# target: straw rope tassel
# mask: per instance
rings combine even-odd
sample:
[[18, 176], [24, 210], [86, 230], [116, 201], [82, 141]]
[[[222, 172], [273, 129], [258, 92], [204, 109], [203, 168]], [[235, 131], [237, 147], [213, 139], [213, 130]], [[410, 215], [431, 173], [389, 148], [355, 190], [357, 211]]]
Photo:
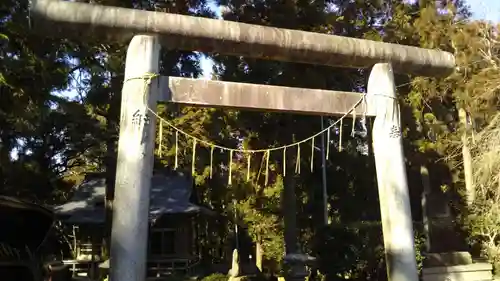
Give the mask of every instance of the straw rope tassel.
[[[313, 171], [314, 165], [314, 147], [315, 137], [322, 133], [327, 132], [328, 143], [326, 153], [326, 159], [329, 159], [330, 143], [330, 130], [340, 122], [340, 130], [339, 151], [342, 151], [342, 141], [343, 119], [352, 112], [353, 116], [353, 129], [351, 133], [353, 136], [355, 132], [356, 114], [355, 109], [362, 102], [367, 103], [365, 94], [361, 99], [352, 106], [340, 119], [333, 123], [325, 129], [318, 133], [305, 139], [281, 146], [262, 149], [238, 149], [225, 147], [196, 137], [176, 126], [171, 122], [158, 115], [156, 111], [148, 107], [147, 110], [157, 118], [160, 119], [159, 137], [158, 146], [158, 155], [163, 157], [163, 151], [167, 146], [163, 145], [163, 127], [165, 124], [170, 128], [175, 129], [175, 147], [174, 145], [175, 156], [174, 171], [179, 167], [179, 133], [185, 135], [187, 140], [192, 139], [193, 141], [192, 172], [195, 173], [196, 145], [200, 144], [204, 146], [210, 147], [210, 178], [213, 178], [213, 152], [215, 148], [230, 152], [231, 159], [230, 160], [229, 174], [232, 175], [232, 157], [235, 151], [243, 153], [250, 153], [247, 160], [247, 180], [250, 176], [250, 170], [251, 154], [256, 153], [265, 153], [267, 159], [266, 166], [266, 170], [270, 170], [268, 160], [271, 151], [277, 151], [283, 149], [283, 175], [286, 175], [286, 149], [297, 146], [297, 156], [295, 168], [295, 173], [300, 174], [301, 170], [300, 148], [301, 144], [311, 140], [312, 144], [311, 165], [311, 171]], [[159, 77], [159, 74], [151, 73], [146, 73], [140, 77], [131, 78], [126, 80], [128, 81], [136, 79], [140, 79], [144, 81], [144, 92], [146, 92], [153, 79]], [[231, 176], [227, 181], [231, 184]], [[265, 176], [268, 178], [267, 171]], [[366, 113], [366, 104], [365, 106], [365, 115]], [[474, 142], [474, 134], [472, 138]]]
[[[330, 129], [337, 126], [339, 122], [341, 126], [344, 118], [353, 112], [356, 106], [366, 100], [364, 95], [360, 100], [353, 105], [344, 115], [335, 122], [331, 124], [326, 128], [310, 137], [304, 139], [299, 141], [295, 141], [289, 144], [276, 147], [260, 149], [248, 149], [231, 148], [222, 146], [196, 137], [176, 126], [172, 123], [160, 116], [152, 109], [148, 107], [147, 110], [157, 118], [161, 120], [162, 125], [165, 124], [170, 128], [176, 131], [176, 135], [181, 134], [185, 135], [187, 139], [196, 139], [197, 143], [207, 147], [211, 147], [218, 148], [225, 151], [233, 150], [233, 152], [250, 153], [265, 153], [268, 151], [277, 151], [282, 149], [294, 147], [306, 142], [326, 131], [329, 133]], [[147, 79], [148, 83], [150, 83], [152, 79], [158, 76], [158, 75], [149, 74], [149, 76], [143, 75], [145, 76], [137, 78], [133, 78], [126, 80], [141, 79]], [[342, 125], [340, 130], [342, 130]]]
[[210, 153], [210, 179], [212, 179], [213, 171], [213, 158], [214, 146], [211, 146]]
[[314, 157], [315, 139], [316, 138], [312, 137], [311, 142], [311, 151], [310, 164], [310, 168], [311, 172], [313, 172], [314, 162]]
[[246, 176], [247, 183], [250, 179], [250, 173], [251, 157], [251, 153], [248, 153], [247, 156], [247, 178]]
[[197, 140], [195, 139], [193, 140], [192, 153], [192, 175], [196, 174], [195, 173], [195, 169], [196, 165], [195, 166], [196, 160], [196, 150]]
[[175, 134], [175, 156], [174, 165], [174, 169], [175, 171], [178, 167], [178, 131], [176, 131]]
[[295, 172], [298, 174], [300, 174], [300, 161], [301, 163], [300, 158], [300, 144], [301, 143], [297, 144], [297, 152], [296, 163]]
[[356, 109], [354, 108], [352, 112], [352, 125], [351, 136], [354, 137], [355, 135], [355, 131], [356, 115]]
[[270, 155], [270, 151], [269, 149], [266, 153], [266, 167], [265, 182], [265, 186], [267, 186], [269, 178], [269, 161]]
[[158, 148], [158, 155], [161, 159], [162, 155], [162, 148], [163, 132], [163, 122], [160, 118], [159, 131]]
[[286, 175], [286, 146], [283, 150], [283, 177], [287, 176]]
[[228, 185], [232, 185], [232, 167], [233, 159], [232, 161], [233, 155], [233, 150], [229, 150], [229, 168], [228, 181]]
[[339, 136], [339, 144], [338, 151], [341, 152], [342, 150], [342, 133], [343, 123], [343, 119], [340, 119], [340, 123]]
[[330, 131], [332, 130], [328, 129], [327, 132], [326, 150], [326, 160], [329, 160], [330, 144]]
[[[311, 163], [311, 171], [313, 171], [314, 165], [314, 144], [316, 136], [327, 131], [327, 146], [326, 159], [330, 158], [329, 157], [330, 129], [340, 123], [340, 127], [339, 152], [342, 151], [342, 141], [343, 119], [352, 112], [353, 116], [353, 126], [351, 136], [355, 133], [356, 114], [355, 110], [358, 105], [363, 102], [365, 103], [365, 115], [366, 113], [366, 94], [359, 101], [353, 104], [352, 108], [345, 113], [341, 118], [322, 131], [308, 138], [289, 144], [273, 148], [249, 150], [229, 148], [225, 147], [203, 140], [188, 133], [177, 127], [172, 123], [159, 116], [156, 111], [148, 107], [145, 109], [160, 120], [158, 148], [158, 153], [160, 157], [163, 155], [163, 125], [165, 124], [169, 127], [175, 130], [175, 156], [174, 171], [179, 167], [179, 133], [185, 135], [188, 140], [193, 139], [192, 158], [192, 173], [195, 174], [196, 146], [199, 143], [210, 148], [210, 179], [213, 175], [213, 152], [215, 148], [230, 151], [229, 168], [229, 173], [228, 184], [232, 185], [232, 164], [233, 152], [250, 153], [247, 160], [247, 180], [249, 180], [250, 174], [251, 153], [262, 152], [266, 154], [266, 176], [265, 181], [267, 186], [269, 178], [269, 160], [271, 151], [277, 151], [283, 148], [283, 175], [286, 176], [286, 149], [289, 147], [297, 146], [297, 154], [295, 172], [300, 175], [301, 164], [300, 153], [300, 145], [310, 140], [312, 144]], [[153, 73], [146, 73], [140, 77], [131, 78], [126, 80], [142, 79], [144, 82], [144, 99], [147, 90], [153, 79], [159, 77], [159, 74]], [[474, 134], [472, 138], [474, 142]]]

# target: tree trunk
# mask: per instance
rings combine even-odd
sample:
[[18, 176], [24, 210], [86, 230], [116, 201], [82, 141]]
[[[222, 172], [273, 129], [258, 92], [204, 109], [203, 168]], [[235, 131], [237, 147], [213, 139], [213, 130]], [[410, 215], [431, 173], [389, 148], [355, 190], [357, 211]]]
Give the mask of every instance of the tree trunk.
[[[290, 254], [297, 253], [298, 249], [298, 244], [297, 233], [298, 235], [297, 226], [296, 209], [295, 180], [293, 171], [288, 171], [285, 177], [284, 182], [284, 188], [282, 196], [282, 209], [284, 221], [284, 232], [285, 250], [286, 254]], [[289, 163], [293, 163], [291, 160]]]
[[462, 136], [462, 151], [464, 171], [464, 176], [466, 192], [466, 201], [469, 206], [473, 202], [475, 198], [475, 192], [473, 184], [472, 173], [472, 161], [471, 154], [468, 143], [468, 133], [471, 129], [467, 121], [467, 111], [463, 108], [459, 108], [459, 118], [464, 130]]
[[[107, 219], [106, 222], [108, 226], [109, 230], [111, 225], [110, 220], [112, 216], [112, 204], [114, 197], [115, 176], [116, 170], [116, 145], [113, 138], [109, 138], [106, 142], [107, 151], [106, 152], [106, 164], [105, 176], [106, 180], [105, 203]], [[108, 120], [108, 124], [110, 123]]]
[[259, 270], [261, 273], [263, 270], [263, 253], [264, 253], [262, 245], [262, 239], [260, 235], [259, 236], [257, 239], [256, 246], [256, 255], [255, 253], [256, 266]]
[[[104, 236], [103, 241], [105, 253], [109, 253], [111, 241], [110, 240], [112, 228], [113, 206], [114, 195], [115, 185], [116, 163], [116, 145], [114, 137], [109, 136], [106, 141], [105, 171], [105, 180], [106, 184], [105, 195], [105, 221]], [[111, 133], [113, 131], [112, 127], [114, 122], [111, 121], [109, 115], [106, 126], [107, 128], [107, 133]]]
[[368, 157], [373, 157], [373, 137], [372, 133], [373, 125], [373, 118], [369, 117], [366, 117], [366, 121], [367, 137], [367, 144], [368, 142], [367, 149], [367, 153]]
[[[111, 236], [111, 232], [113, 212], [113, 202], [114, 198], [115, 182], [117, 159], [117, 145], [118, 133], [117, 129], [120, 115], [120, 106], [121, 94], [120, 92], [123, 85], [123, 77], [112, 77], [112, 90], [108, 98], [109, 104], [109, 108], [106, 117], [106, 133], [107, 137], [106, 140], [105, 169], [105, 179], [106, 183], [105, 198], [105, 239], [109, 239]], [[103, 241], [109, 254], [109, 249], [110, 241]]]
[[426, 166], [422, 165], [420, 169], [421, 179], [422, 181], [423, 191], [421, 199], [422, 211], [422, 217], [424, 230], [424, 234], [426, 238], [425, 241], [426, 252], [431, 252], [430, 226], [430, 222], [428, 216], [428, 204], [427, 200], [430, 195], [431, 189], [429, 174], [429, 172]]

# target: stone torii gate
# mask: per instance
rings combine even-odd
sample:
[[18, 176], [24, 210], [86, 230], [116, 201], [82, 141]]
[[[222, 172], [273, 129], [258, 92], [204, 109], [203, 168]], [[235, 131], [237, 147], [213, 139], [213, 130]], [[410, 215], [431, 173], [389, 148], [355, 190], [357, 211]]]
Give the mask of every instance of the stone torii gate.
[[373, 128], [373, 141], [388, 274], [390, 281], [418, 281], [418, 276], [415, 255], [413, 230], [400, 127], [400, 113], [395, 90], [393, 71], [424, 76], [447, 76], [455, 69], [454, 55], [440, 51], [330, 35], [173, 14], [53, 0], [32, 0], [30, 10], [34, 27], [47, 35], [80, 38], [86, 34], [104, 41], [131, 41], [127, 53], [125, 75], [126, 82], [123, 86], [121, 112], [111, 252], [111, 281], [141, 281], [145, 279], [146, 264], [150, 178], [152, 173], [155, 127], [155, 118], [137, 127], [132, 120], [135, 112], [147, 113], [147, 107], [154, 108], [159, 100], [197, 106], [237, 108], [337, 116], [345, 114], [364, 94], [356, 93], [201, 80], [175, 77], [162, 77], [147, 84], [146, 98], [141, 95], [144, 91], [145, 82], [137, 78], [147, 73], [158, 73], [161, 44], [164, 48], [210, 52], [267, 59], [354, 68], [372, 68], [365, 102], [355, 111], [376, 117]]

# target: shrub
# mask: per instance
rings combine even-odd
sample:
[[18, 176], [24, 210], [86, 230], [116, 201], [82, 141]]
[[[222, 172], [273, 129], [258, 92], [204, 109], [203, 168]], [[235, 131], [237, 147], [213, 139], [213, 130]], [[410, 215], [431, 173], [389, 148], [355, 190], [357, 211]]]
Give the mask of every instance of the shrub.
[[[382, 228], [380, 222], [371, 222], [363, 223], [361, 222], [355, 225], [331, 225], [323, 229], [318, 237], [316, 251], [318, 259], [318, 268], [328, 281], [335, 280], [387, 280], [383, 239]], [[418, 227], [414, 226], [417, 233], [415, 236], [416, 256], [417, 262], [420, 268], [423, 259], [420, 250], [422, 246], [422, 238], [418, 233]]]
[[202, 280], [203, 281], [226, 281], [228, 280], [228, 276], [220, 273], [215, 273], [204, 277]]

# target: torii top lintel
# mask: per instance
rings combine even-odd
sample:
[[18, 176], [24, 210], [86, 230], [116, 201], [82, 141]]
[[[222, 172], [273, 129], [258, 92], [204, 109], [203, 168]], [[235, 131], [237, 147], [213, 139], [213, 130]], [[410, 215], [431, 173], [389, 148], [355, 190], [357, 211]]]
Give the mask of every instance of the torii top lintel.
[[30, 10], [35, 28], [40, 31], [50, 32], [50, 35], [81, 38], [85, 33], [101, 40], [130, 40], [134, 34], [157, 34], [165, 48], [174, 49], [221, 53], [225, 54], [294, 62], [353, 68], [368, 68], [377, 63], [390, 62], [395, 72], [434, 77], [448, 76], [455, 70], [455, 59], [451, 53], [441, 51], [387, 43], [317, 33], [247, 24], [243, 23], [166, 13], [54, 0], [33, 0]]

